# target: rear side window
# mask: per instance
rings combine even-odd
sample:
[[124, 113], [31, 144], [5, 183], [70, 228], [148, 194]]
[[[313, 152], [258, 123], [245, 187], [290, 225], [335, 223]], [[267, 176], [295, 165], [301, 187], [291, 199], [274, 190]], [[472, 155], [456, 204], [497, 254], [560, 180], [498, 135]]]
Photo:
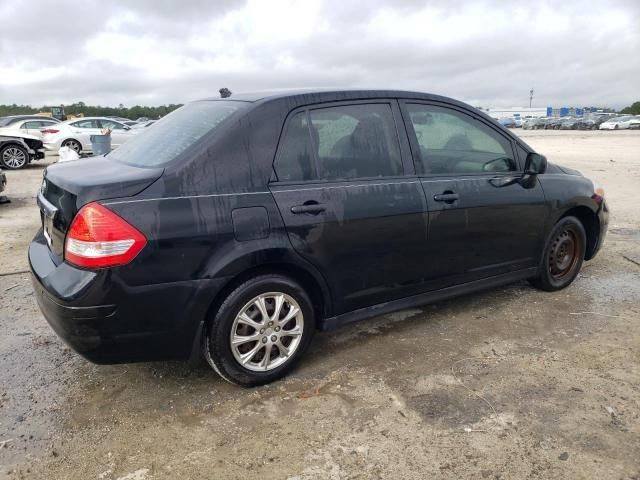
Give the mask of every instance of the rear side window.
[[393, 176], [402, 175], [402, 165], [399, 145], [391, 108], [389, 104], [360, 104], [356, 105], [340, 106], [314, 110], [310, 110], [311, 131], [318, 159], [319, 177], [326, 180], [333, 180], [359, 178]]
[[491, 172], [507, 172], [517, 170], [517, 165], [510, 142], [486, 125], [470, 116], [452, 109], [428, 105], [408, 104], [407, 108], [420, 150], [418, 168], [421, 173], [444, 174], [467, 174]]
[[174, 111], [155, 123], [153, 128], [145, 129], [122, 145], [108, 154], [107, 158], [112, 159], [135, 166], [152, 167], [163, 165], [176, 158], [206, 135], [220, 127], [229, 116], [238, 111], [247, 107], [250, 103], [239, 101], [224, 100], [226, 101], [199, 101], [190, 103]]
[[43, 126], [43, 122], [37, 121], [31, 121], [23, 123], [21, 128], [26, 129], [37, 129], [42, 127]]
[[281, 140], [279, 149], [275, 164], [275, 170], [279, 181], [307, 181], [313, 178], [313, 170], [312, 166], [314, 161], [312, 154], [312, 148], [310, 133], [308, 127], [306, 112], [299, 112], [292, 117], [287, 124], [286, 128]]

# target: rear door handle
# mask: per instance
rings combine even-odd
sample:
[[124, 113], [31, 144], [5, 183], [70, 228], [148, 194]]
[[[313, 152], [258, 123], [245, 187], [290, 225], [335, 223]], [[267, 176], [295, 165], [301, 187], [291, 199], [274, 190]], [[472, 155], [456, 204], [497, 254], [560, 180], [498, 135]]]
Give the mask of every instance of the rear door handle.
[[458, 200], [460, 196], [456, 193], [450, 192], [444, 192], [446, 193], [438, 194], [434, 195], [434, 200], [439, 202], [452, 203]]
[[325, 211], [326, 207], [323, 205], [313, 202], [315, 203], [306, 203], [302, 205], [291, 206], [291, 212], [294, 214], [307, 214], [316, 215]]

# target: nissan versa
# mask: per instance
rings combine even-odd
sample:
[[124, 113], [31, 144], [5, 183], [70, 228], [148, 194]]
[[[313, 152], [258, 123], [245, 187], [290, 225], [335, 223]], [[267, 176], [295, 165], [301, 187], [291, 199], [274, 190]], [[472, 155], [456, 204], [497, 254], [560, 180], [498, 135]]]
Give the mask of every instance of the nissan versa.
[[29, 246], [29, 258], [38, 304], [54, 330], [81, 355], [96, 363], [205, 358], [224, 379], [249, 387], [282, 378], [302, 356], [316, 329], [329, 329], [377, 315], [523, 279], [546, 291], [562, 290], [576, 278], [583, 261], [594, 257], [603, 243], [609, 217], [602, 189], [577, 172], [551, 164], [512, 133], [476, 109], [449, 98], [415, 92], [356, 90], [234, 95], [230, 98], [196, 101], [183, 106], [108, 155], [48, 166], [38, 199], [43, 226]]

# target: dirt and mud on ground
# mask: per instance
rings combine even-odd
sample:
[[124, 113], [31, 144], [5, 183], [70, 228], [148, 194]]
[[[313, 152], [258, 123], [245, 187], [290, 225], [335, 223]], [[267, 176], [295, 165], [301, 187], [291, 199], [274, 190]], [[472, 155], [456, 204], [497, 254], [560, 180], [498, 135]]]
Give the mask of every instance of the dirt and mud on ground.
[[95, 367], [78, 357], [55, 336], [37, 309], [28, 275], [16, 272], [26, 270], [26, 245], [40, 222], [33, 198], [41, 180], [42, 163], [9, 175], [8, 194], [14, 202], [0, 207], [0, 478], [131, 480], [182, 479], [400, 479], [423, 478], [478, 479], [563, 478], [640, 479], [640, 132], [534, 132], [520, 132], [531, 145], [558, 163], [581, 170], [605, 186], [612, 213], [608, 239], [597, 259], [587, 263], [574, 285], [558, 293], [540, 293], [525, 282], [421, 308], [388, 315], [330, 333], [318, 334], [307, 357], [289, 379], [249, 391], [227, 384], [206, 367], [193, 370], [178, 362]]

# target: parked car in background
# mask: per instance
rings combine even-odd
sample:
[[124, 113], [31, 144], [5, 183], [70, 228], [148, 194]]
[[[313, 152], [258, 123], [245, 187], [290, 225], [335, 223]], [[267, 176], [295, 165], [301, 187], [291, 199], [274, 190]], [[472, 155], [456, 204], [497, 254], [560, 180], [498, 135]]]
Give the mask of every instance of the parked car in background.
[[106, 116], [105, 118], [106, 118], [112, 119], [123, 123], [130, 122], [134, 121], [128, 118], [116, 116]]
[[575, 128], [581, 130], [597, 130], [600, 124], [604, 122], [606, 118], [599, 116], [595, 116], [593, 117], [585, 117], [581, 119], [576, 123]]
[[260, 93], [187, 103], [106, 156], [48, 166], [37, 198], [43, 225], [31, 243], [28, 255], [37, 302], [51, 326], [72, 348], [96, 363], [203, 358], [226, 380], [246, 386], [262, 385], [284, 376], [304, 354], [316, 329], [332, 329], [362, 319], [528, 278], [540, 290], [557, 291], [573, 283], [584, 261], [593, 258], [601, 247], [608, 225], [608, 210], [603, 190], [578, 172], [550, 164], [517, 136], [477, 109], [455, 100], [418, 92], [351, 90]]
[[629, 129], [640, 129], [640, 116], [635, 116], [629, 123]]
[[515, 126], [516, 128], [520, 128], [522, 127], [524, 122], [521, 118], [517, 117], [518, 118], [514, 118]]
[[507, 128], [515, 128], [516, 126], [516, 122], [513, 118], [509, 117], [499, 118], [498, 123]]
[[57, 152], [62, 146], [66, 146], [80, 154], [92, 152], [92, 147], [90, 139], [91, 135], [100, 135], [103, 130], [108, 128], [111, 129], [111, 142], [112, 148], [116, 148], [131, 139], [138, 131], [123, 123], [106, 117], [86, 117], [65, 121], [43, 130], [43, 141], [46, 150]]
[[136, 122], [144, 122], [149, 121], [149, 118], [147, 117], [140, 117], [136, 119]]
[[4, 117], [0, 118], [0, 134], [9, 134], [17, 132], [23, 134], [28, 134], [38, 137], [42, 136], [41, 131], [42, 129], [61, 123], [57, 119], [44, 116], [28, 115], [22, 115], [18, 116]]
[[608, 130], [629, 129], [631, 123], [635, 118], [632, 116], [618, 116], [620, 117], [615, 117], [608, 120], [602, 123], [599, 127], [600, 130]]
[[575, 129], [577, 125], [581, 120], [580, 118], [572, 117], [564, 117], [563, 121], [560, 124], [559, 129], [566, 130], [570, 130]]
[[530, 118], [526, 119], [523, 123], [523, 129], [528, 130], [543, 129], [545, 125], [546, 119], [546, 117], [539, 117], [535, 118]]
[[145, 128], [150, 126], [154, 124], [157, 121], [155, 120], [147, 120], [149, 121], [141, 122], [136, 122], [136, 124], [132, 126], [132, 128], [137, 129]]
[[42, 140], [36, 136], [26, 134], [9, 132], [11, 133], [0, 133], [0, 167], [12, 170], [23, 168], [31, 162], [44, 158], [45, 152]]
[[544, 129], [551, 130], [555, 130], [559, 129], [563, 119], [562, 117], [548, 117], [544, 125]]

